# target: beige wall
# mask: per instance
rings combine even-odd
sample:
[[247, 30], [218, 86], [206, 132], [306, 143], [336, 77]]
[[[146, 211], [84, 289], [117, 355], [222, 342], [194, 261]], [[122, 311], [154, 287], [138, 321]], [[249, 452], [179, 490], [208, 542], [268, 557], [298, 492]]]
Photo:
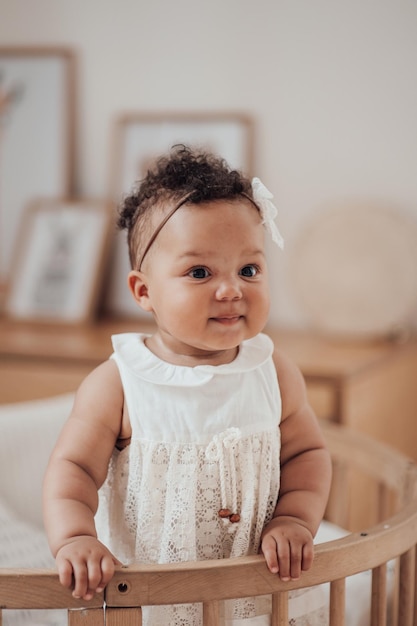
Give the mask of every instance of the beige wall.
[[280, 223], [287, 242], [285, 256], [271, 249], [273, 298], [272, 321], [301, 326], [308, 321], [297, 302], [289, 284], [289, 262], [300, 228], [324, 206], [336, 206], [347, 199], [381, 201], [417, 218], [417, 3], [412, 0], [285, 0], [175, 0], [0, 0], [0, 44], [37, 45], [54, 44], [74, 46], [78, 54], [77, 183], [79, 194], [102, 197], [109, 185], [111, 124], [118, 113], [128, 110], [246, 110], [255, 117], [258, 131], [256, 150], [257, 173], [274, 193], [280, 209]]

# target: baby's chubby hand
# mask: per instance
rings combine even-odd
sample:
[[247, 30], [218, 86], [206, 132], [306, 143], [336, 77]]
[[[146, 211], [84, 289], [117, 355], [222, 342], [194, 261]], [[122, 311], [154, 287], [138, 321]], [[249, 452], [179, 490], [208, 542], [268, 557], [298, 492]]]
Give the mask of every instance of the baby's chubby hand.
[[308, 570], [312, 565], [314, 553], [313, 541], [313, 537], [310, 531], [304, 525], [293, 518], [285, 517], [276, 517], [266, 526], [263, 532], [261, 542], [261, 550], [265, 557], [267, 565], [272, 573], [278, 573], [282, 581], [299, 580], [302, 571]]
[[94, 594], [101, 592], [112, 578], [116, 566], [121, 564], [102, 543], [92, 536], [79, 536], [71, 539], [58, 550], [55, 558], [60, 582], [64, 587], [73, 588], [72, 594], [74, 598], [87, 600], [91, 600]]

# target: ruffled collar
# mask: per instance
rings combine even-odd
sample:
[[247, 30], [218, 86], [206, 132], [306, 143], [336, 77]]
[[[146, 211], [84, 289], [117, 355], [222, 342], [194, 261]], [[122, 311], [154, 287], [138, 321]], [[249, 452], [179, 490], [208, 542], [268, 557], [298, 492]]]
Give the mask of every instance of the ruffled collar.
[[261, 333], [251, 339], [242, 342], [236, 357], [231, 363], [220, 365], [201, 365], [192, 367], [175, 365], [162, 360], [150, 351], [145, 344], [145, 340], [150, 335], [139, 333], [124, 333], [111, 336], [114, 350], [114, 358], [128, 368], [136, 375], [145, 381], [162, 385], [189, 386], [203, 385], [217, 375], [227, 375], [250, 371], [260, 366], [271, 357], [273, 350], [273, 342], [269, 337]]

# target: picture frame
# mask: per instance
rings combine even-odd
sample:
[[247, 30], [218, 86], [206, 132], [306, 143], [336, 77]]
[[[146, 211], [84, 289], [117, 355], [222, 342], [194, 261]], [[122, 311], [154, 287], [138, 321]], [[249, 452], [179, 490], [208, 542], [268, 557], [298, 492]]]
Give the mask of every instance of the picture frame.
[[[254, 120], [251, 115], [241, 112], [228, 111], [224, 112], [131, 112], [120, 115], [114, 123], [109, 195], [117, 206], [132, 189], [134, 183], [143, 178], [149, 165], [155, 158], [168, 151], [173, 145], [182, 143], [212, 151], [225, 159], [230, 166], [243, 171], [246, 175], [251, 176], [254, 168], [254, 147], [255, 129]], [[118, 233], [115, 238], [112, 254], [112, 268], [105, 300], [105, 308], [109, 314], [125, 317], [141, 317], [149, 315], [140, 310], [128, 290], [126, 277], [130, 269], [126, 239], [124, 233]]]
[[6, 315], [15, 320], [39, 322], [77, 324], [88, 323], [94, 319], [98, 304], [111, 241], [113, 214], [111, 202], [102, 200], [42, 199], [30, 204], [26, 210], [14, 254], [13, 271], [6, 297]]
[[0, 46], [0, 292], [5, 289], [10, 278], [13, 249], [19, 232], [21, 219], [26, 207], [35, 197], [71, 197], [74, 193], [75, 81], [75, 55], [71, 49], [63, 47], [40, 47]]

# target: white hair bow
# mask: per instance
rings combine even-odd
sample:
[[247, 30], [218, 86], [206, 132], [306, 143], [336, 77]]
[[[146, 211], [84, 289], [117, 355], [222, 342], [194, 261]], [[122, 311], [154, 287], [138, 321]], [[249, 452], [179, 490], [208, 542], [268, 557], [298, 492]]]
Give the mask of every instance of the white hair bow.
[[254, 201], [259, 208], [262, 218], [262, 222], [271, 235], [273, 241], [282, 249], [284, 248], [284, 240], [274, 220], [277, 215], [277, 210], [274, 204], [272, 203], [273, 195], [257, 177], [252, 179], [252, 188]]

